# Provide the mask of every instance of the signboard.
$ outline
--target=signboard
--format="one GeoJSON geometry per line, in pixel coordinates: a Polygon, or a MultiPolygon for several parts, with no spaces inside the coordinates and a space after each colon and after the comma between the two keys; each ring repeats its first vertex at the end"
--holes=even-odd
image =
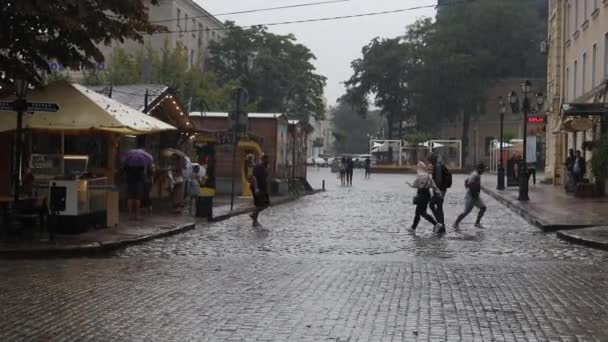
{"type": "MultiPolygon", "coordinates": [[[[55,103],[33,102],[28,102],[25,112],[56,112],[60,110],[60,106],[55,103]]],[[[15,102],[0,101],[0,111],[5,111],[16,112],[16,106],[15,102]]]]}
{"type": "Polygon", "coordinates": [[[546,122],[546,116],[531,116],[527,118],[528,122],[528,123],[532,123],[545,124],[546,122]]]}
{"type": "Polygon", "coordinates": [[[582,131],[586,131],[592,128],[593,126],[593,122],[591,119],[583,117],[579,117],[568,120],[564,124],[564,128],[568,131],[575,132],[582,131]]]}

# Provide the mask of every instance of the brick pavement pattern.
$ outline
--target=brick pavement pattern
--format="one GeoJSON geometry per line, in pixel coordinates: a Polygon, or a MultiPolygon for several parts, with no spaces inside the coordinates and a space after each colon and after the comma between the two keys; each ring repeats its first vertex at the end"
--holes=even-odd
{"type": "MultiPolygon", "coordinates": [[[[472,217],[464,221],[461,233],[450,231],[444,238],[435,237],[426,223],[414,234],[406,231],[413,214],[410,191],[403,184],[407,176],[375,175],[366,184],[357,173],[354,188],[340,188],[328,173],[308,174],[318,183],[327,178],[329,192],[265,211],[261,221],[268,231],[252,229],[246,216],[199,227],[183,234],[134,246],[107,258],[40,260],[0,260],[0,341],[408,341],[608,341],[608,253],[570,244],[530,225],[487,196],[486,229],[472,228],[472,217]]],[[[453,218],[462,208],[462,179],[457,176],[447,198],[446,217],[453,218]]]]}
{"type": "Polygon", "coordinates": [[[0,323],[0,341],[292,341],[296,340],[317,341],[606,341],[608,334],[608,277],[599,266],[563,263],[487,263],[465,264],[427,260],[409,261],[384,260],[306,259],[267,256],[258,258],[233,257],[171,260],[151,259],[107,259],[44,261],[35,264],[18,262],[8,269],[6,262],[0,266],[2,319],[0,323]]]}

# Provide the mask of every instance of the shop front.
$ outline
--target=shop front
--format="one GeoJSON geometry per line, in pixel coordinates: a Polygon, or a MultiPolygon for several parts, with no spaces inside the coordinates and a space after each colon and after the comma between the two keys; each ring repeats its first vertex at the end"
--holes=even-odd
{"type": "MultiPolygon", "coordinates": [[[[118,198],[117,187],[120,169],[120,140],[127,136],[138,136],[163,131],[174,130],[172,126],[79,85],[66,82],[56,82],[42,89],[35,90],[27,99],[32,101],[57,103],[61,109],[55,113],[32,113],[24,115],[24,148],[23,165],[18,165],[12,161],[17,160],[12,155],[9,162],[0,165],[0,177],[10,179],[14,167],[20,168],[20,179],[11,182],[20,182],[22,195],[44,198],[47,203],[57,201],[53,196],[59,194],[63,197],[59,201],[64,204],[56,211],[59,216],[57,227],[65,227],[66,232],[77,232],[95,226],[99,227],[118,224],[118,198]]],[[[0,130],[3,136],[14,137],[16,121],[14,116],[6,115],[0,117],[0,130]]]]}

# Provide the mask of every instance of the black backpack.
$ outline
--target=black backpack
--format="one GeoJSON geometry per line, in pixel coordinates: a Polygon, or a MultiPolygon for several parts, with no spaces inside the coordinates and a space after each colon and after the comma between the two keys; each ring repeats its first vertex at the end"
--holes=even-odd
{"type": "Polygon", "coordinates": [[[446,189],[451,188],[452,184],[452,175],[450,171],[445,165],[441,164],[442,172],[442,180],[443,184],[442,184],[446,189]]]}

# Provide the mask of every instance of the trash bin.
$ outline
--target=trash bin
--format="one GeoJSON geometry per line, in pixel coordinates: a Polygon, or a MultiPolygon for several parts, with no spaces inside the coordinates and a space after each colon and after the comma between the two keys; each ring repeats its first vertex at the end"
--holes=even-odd
{"type": "Polygon", "coordinates": [[[197,198],[196,207],[196,217],[206,218],[211,219],[213,216],[213,197],[207,197],[200,196],[197,198]]]}

